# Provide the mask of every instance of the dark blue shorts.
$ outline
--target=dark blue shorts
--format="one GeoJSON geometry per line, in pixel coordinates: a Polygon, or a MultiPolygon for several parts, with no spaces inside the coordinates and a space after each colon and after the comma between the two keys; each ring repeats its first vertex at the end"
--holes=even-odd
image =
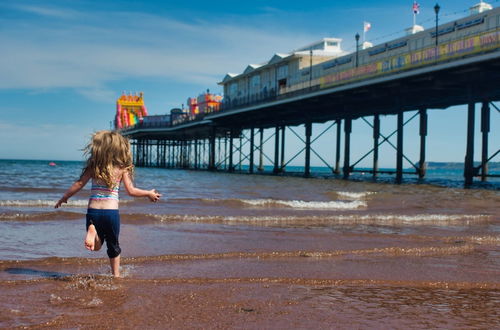
{"type": "Polygon", "coordinates": [[[98,235],[102,243],[105,241],[107,246],[107,253],[110,258],[114,258],[120,255],[121,251],[119,244],[120,220],[119,211],[116,209],[94,209],[90,208],[87,210],[86,221],[86,225],[87,231],[90,224],[94,224],[98,235]]]}

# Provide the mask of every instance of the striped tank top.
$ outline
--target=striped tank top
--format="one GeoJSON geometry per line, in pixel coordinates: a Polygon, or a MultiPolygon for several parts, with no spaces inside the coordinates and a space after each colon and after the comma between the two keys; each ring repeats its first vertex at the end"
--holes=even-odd
{"type": "Polygon", "coordinates": [[[119,181],[117,184],[114,188],[110,189],[105,185],[101,184],[94,179],[92,179],[92,183],[90,200],[119,200],[119,181]]]}

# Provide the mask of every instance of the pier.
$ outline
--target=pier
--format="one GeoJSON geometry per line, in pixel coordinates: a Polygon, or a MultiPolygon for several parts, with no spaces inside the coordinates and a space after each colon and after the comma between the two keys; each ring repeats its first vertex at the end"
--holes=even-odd
{"type": "Polygon", "coordinates": [[[288,57],[275,55],[269,62],[261,66],[250,66],[240,75],[229,75],[220,83],[224,88],[224,101],[218,111],[200,114],[190,120],[174,124],[143,122],[121,129],[122,134],[132,139],[136,166],[146,166],[256,173],[264,171],[264,160],[273,167],[272,173],[278,174],[286,171],[286,167],[300,155],[304,157],[304,176],[311,176],[311,154],[315,155],[332,173],[347,179],[358,170],[358,164],[371,158],[372,167],[368,172],[375,177],[381,173],[395,174],[395,182],[400,183],[407,174],[423,178],[426,174],[428,112],[460,105],[467,105],[466,141],[457,141],[457,147],[464,150],[464,183],[469,186],[476,177],[483,181],[500,175],[488,173],[488,165],[500,152],[498,140],[490,147],[490,117],[500,114],[500,109],[493,103],[500,100],[500,89],[498,83],[500,76],[500,10],[494,9],[489,11],[438,26],[434,30],[421,32],[366,49],[357,49],[355,53],[339,56],[319,63],[311,48],[288,57]],[[358,119],[364,121],[372,132],[372,139],[365,144],[371,149],[358,160],[351,157],[352,122],[358,119]],[[405,155],[403,134],[406,124],[418,120],[419,159],[411,159],[405,155]],[[395,149],[394,170],[380,170],[379,165],[379,147],[386,144],[395,149]],[[326,133],[333,131],[335,138],[331,140],[331,154],[327,157],[314,150],[314,142],[326,133]],[[287,144],[285,131],[294,136],[304,145],[288,159],[284,156],[287,144]],[[481,160],[474,159],[476,111],[480,111],[481,160]],[[388,135],[381,132],[381,121],[387,116],[396,116],[396,125],[388,135]],[[295,60],[303,65],[297,67],[294,82],[291,72],[284,73],[288,80],[279,76],[285,62],[290,71],[295,60]],[[238,91],[239,98],[231,97],[232,84],[245,87],[238,91]],[[264,153],[264,145],[272,144],[272,153],[264,153]],[[314,130],[316,124],[324,124],[321,131],[314,130]],[[265,83],[261,77],[269,77],[269,84],[262,88],[265,83]],[[258,85],[258,92],[251,92],[254,84],[258,85]],[[422,40],[422,46],[411,48],[422,40]],[[333,155],[334,162],[325,161],[333,155]]]}

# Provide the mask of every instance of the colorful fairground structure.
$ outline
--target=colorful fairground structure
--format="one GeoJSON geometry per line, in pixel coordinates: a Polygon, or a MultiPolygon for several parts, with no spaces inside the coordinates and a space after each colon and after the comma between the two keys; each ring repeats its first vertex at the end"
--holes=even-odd
{"type": "Polygon", "coordinates": [[[223,97],[221,95],[211,94],[208,89],[205,93],[201,94],[196,98],[188,98],[187,101],[188,106],[191,117],[195,116],[199,114],[205,114],[214,112],[219,111],[221,102],[223,97]]]}
{"type": "Polygon", "coordinates": [[[139,95],[129,93],[128,96],[124,91],[121,96],[117,100],[116,114],[115,121],[115,128],[120,129],[135,125],[142,122],[144,117],[148,116],[147,110],[144,101],[142,92],[139,93],[139,95]]]}
{"type": "Polygon", "coordinates": [[[201,94],[196,98],[188,98],[187,103],[187,108],[184,107],[171,109],[169,114],[149,116],[145,107],[142,92],[139,95],[125,94],[125,92],[118,98],[117,103],[115,122],[115,129],[120,130],[125,130],[133,127],[137,125],[141,127],[165,127],[177,125],[190,121],[201,120],[206,114],[220,111],[221,104],[223,99],[222,95],[211,94],[208,89],[206,92],[201,94]]]}

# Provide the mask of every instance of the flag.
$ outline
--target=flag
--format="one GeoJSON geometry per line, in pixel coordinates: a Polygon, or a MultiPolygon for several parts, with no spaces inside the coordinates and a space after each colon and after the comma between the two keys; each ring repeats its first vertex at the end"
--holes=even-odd
{"type": "Polygon", "coordinates": [[[419,14],[420,5],[415,1],[414,0],[413,7],[413,13],[415,14],[419,14]]]}
{"type": "Polygon", "coordinates": [[[370,30],[371,26],[372,25],[368,22],[364,22],[364,32],[368,32],[370,30]]]}

